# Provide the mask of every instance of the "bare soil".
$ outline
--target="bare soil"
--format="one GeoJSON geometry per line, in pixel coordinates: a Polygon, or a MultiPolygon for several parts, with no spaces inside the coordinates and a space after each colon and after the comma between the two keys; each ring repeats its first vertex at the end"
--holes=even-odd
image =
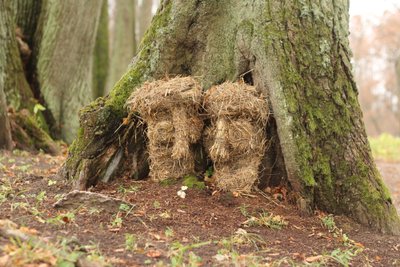
{"type": "MultiPolygon", "coordinates": [[[[348,260],[352,266],[400,266],[400,238],[396,236],[384,235],[370,230],[344,217],[335,216],[332,231],[328,230],[327,215],[320,212],[311,217],[301,217],[294,207],[286,203],[283,194],[261,194],[256,192],[251,196],[239,196],[203,189],[190,188],[186,190],[186,198],[181,198],[176,194],[181,188],[181,182],[165,185],[147,181],[136,181],[128,180],[123,177],[107,185],[103,184],[96,187],[92,191],[123,199],[135,205],[132,210],[108,211],[101,211],[83,207],[71,211],[54,209],[52,204],[64,194],[70,191],[70,185],[56,174],[66,156],[53,157],[43,154],[34,155],[23,152],[0,152],[0,191],[5,197],[0,203],[0,219],[9,219],[22,226],[37,230],[40,236],[49,240],[56,240],[60,237],[83,245],[94,244],[110,265],[117,266],[169,266],[249,266],[256,263],[268,266],[288,266],[313,265],[346,266],[348,260]],[[270,226],[245,223],[250,218],[260,218],[260,214],[268,214],[269,218],[282,219],[287,225],[277,223],[277,230],[270,226]],[[128,237],[136,237],[134,244],[129,243],[128,237]],[[63,216],[69,212],[75,216],[63,216]],[[48,220],[52,218],[62,218],[59,220],[48,220]],[[21,206],[15,203],[28,203],[21,206]]],[[[383,177],[393,195],[394,201],[400,211],[400,163],[377,162],[383,177]]],[[[11,241],[0,237],[0,247],[11,241]]],[[[283,189],[272,191],[284,193],[283,189]]],[[[0,258],[7,252],[1,251],[0,258]]]]}

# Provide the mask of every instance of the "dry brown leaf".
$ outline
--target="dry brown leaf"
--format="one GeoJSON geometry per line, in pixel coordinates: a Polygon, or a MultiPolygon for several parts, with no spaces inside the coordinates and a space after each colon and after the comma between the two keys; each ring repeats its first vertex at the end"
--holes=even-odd
{"type": "Polygon", "coordinates": [[[0,267],[10,266],[9,265],[10,257],[9,255],[5,255],[1,257],[0,258],[0,267]]]}
{"type": "Polygon", "coordinates": [[[161,251],[157,250],[149,250],[146,254],[147,256],[153,258],[157,258],[161,256],[162,255],[161,251]]]}
{"type": "Polygon", "coordinates": [[[22,226],[22,227],[19,228],[20,231],[27,234],[33,235],[37,235],[38,231],[35,229],[22,226]]]}
{"type": "Polygon", "coordinates": [[[313,256],[305,258],[305,261],[309,263],[316,262],[316,261],[320,261],[323,257],[322,255],[317,255],[319,256],[313,256]]]}

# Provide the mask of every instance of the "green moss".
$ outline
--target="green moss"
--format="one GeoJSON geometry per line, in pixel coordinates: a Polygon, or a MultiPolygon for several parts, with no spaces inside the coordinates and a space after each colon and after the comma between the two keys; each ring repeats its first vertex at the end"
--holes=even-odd
{"type": "Polygon", "coordinates": [[[106,102],[106,105],[111,107],[112,111],[116,113],[121,118],[126,112],[124,106],[127,99],[134,89],[140,85],[144,80],[145,73],[148,67],[145,61],[140,61],[123,76],[117,83],[111,92],[109,97],[106,102]]]}
{"type": "Polygon", "coordinates": [[[172,7],[172,1],[169,1],[167,5],[164,7],[163,11],[159,13],[153,18],[152,23],[145,35],[141,44],[140,43],[138,58],[134,65],[128,71],[117,83],[111,91],[110,96],[107,100],[106,105],[111,107],[111,109],[118,117],[122,117],[126,112],[124,108],[124,105],[127,99],[134,89],[144,82],[147,78],[151,67],[150,59],[151,53],[155,52],[154,42],[156,41],[158,32],[162,32],[169,22],[170,18],[170,14],[172,7]]]}
{"type": "Polygon", "coordinates": [[[205,187],[206,187],[204,182],[199,180],[196,176],[192,175],[188,175],[183,178],[183,180],[182,185],[187,186],[189,188],[205,189],[205,187]]]}
{"type": "Polygon", "coordinates": [[[178,180],[173,178],[169,178],[167,179],[162,180],[158,183],[162,186],[169,186],[174,185],[178,183],[178,180]]]}
{"type": "Polygon", "coordinates": [[[30,139],[29,144],[33,144],[34,147],[38,150],[42,149],[44,151],[48,153],[54,154],[58,154],[59,150],[57,145],[51,138],[39,125],[34,116],[30,115],[27,110],[23,110],[15,115],[16,122],[22,127],[29,136],[30,139]]]}
{"type": "MultiPolygon", "coordinates": [[[[345,51],[339,51],[347,44],[337,44],[345,40],[336,40],[332,34],[332,24],[329,24],[317,4],[302,0],[286,2],[285,6],[270,1],[265,12],[265,17],[269,19],[264,28],[264,42],[267,48],[274,50],[270,53],[277,59],[280,77],[279,81],[283,88],[283,93],[291,119],[291,130],[297,149],[296,160],[299,167],[299,178],[306,189],[305,194],[315,194],[318,207],[329,211],[351,215],[355,218],[361,220],[365,210],[371,210],[371,215],[364,221],[377,225],[384,221],[383,216],[389,213],[384,202],[390,200],[390,195],[387,191],[373,165],[372,159],[356,153],[349,158],[349,146],[355,145],[352,139],[357,122],[355,118],[361,118],[354,82],[349,78],[340,59],[345,51]],[[300,10],[301,17],[297,16],[300,10]],[[286,29],[281,26],[288,25],[286,29]]],[[[334,31],[341,31],[335,28],[334,31]]]]}

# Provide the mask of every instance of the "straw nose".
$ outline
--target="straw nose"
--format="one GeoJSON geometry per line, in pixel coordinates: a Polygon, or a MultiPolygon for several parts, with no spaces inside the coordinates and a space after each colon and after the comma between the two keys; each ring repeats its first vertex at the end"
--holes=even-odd
{"type": "Polygon", "coordinates": [[[189,138],[188,133],[191,126],[187,112],[184,107],[179,106],[172,109],[172,119],[174,127],[174,143],[172,149],[172,158],[176,160],[187,159],[190,155],[189,138]]]}
{"type": "Polygon", "coordinates": [[[219,118],[216,123],[214,143],[211,147],[210,150],[210,154],[213,160],[223,160],[227,159],[229,155],[227,139],[228,130],[227,126],[227,122],[225,118],[219,118]]]}
{"type": "Polygon", "coordinates": [[[176,160],[185,159],[187,159],[190,155],[189,142],[186,140],[180,140],[174,139],[176,140],[174,144],[173,144],[171,157],[176,160]]]}

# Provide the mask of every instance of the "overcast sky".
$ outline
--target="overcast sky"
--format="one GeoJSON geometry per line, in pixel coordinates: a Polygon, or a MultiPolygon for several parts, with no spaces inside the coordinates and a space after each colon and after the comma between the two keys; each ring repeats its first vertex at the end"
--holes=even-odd
{"type": "Polygon", "coordinates": [[[380,16],[384,13],[385,10],[389,10],[394,8],[396,7],[400,7],[400,0],[350,0],[350,15],[352,16],[359,15],[373,19],[380,16]]]}

